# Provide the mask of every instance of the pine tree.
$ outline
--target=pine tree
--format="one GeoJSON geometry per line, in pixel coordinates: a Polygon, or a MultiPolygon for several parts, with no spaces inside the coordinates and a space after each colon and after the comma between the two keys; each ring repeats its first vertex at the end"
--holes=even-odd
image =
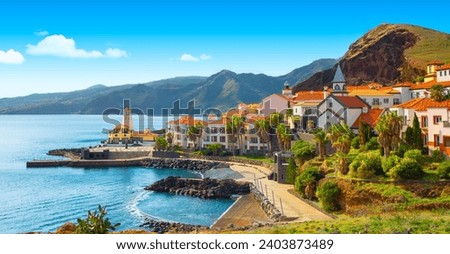
{"type": "Polygon", "coordinates": [[[414,114],[413,125],[412,130],[413,128],[413,148],[421,150],[423,149],[423,142],[421,132],[421,130],[418,118],[416,114],[414,114]]]}

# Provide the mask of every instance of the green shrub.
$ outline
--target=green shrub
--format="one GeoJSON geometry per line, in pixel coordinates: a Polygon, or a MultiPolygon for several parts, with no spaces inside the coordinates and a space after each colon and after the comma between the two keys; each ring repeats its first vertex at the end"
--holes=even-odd
{"type": "Polygon", "coordinates": [[[324,177],[320,172],[318,167],[314,166],[309,166],[311,167],[306,168],[300,175],[296,177],[295,182],[295,190],[304,198],[311,199],[315,198],[315,192],[316,186],[318,181],[324,177]]]}
{"type": "Polygon", "coordinates": [[[379,144],[377,138],[378,137],[372,137],[366,144],[365,146],[366,150],[375,150],[379,149],[379,144]]]}
{"type": "Polygon", "coordinates": [[[359,149],[360,147],[360,138],[361,137],[357,136],[353,138],[351,143],[351,147],[354,149],[359,149]]]}
{"type": "Polygon", "coordinates": [[[402,143],[401,143],[398,148],[396,152],[396,155],[402,158],[404,157],[405,152],[409,151],[410,149],[411,151],[411,147],[409,145],[402,143]]]}
{"type": "Polygon", "coordinates": [[[98,211],[93,212],[89,211],[86,219],[77,219],[78,224],[76,227],[76,234],[105,234],[116,229],[116,227],[120,226],[120,223],[114,224],[114,225],[110,222],[108,218],[104,218],[107,213],[106,208],[102,208],[99,204],[98,211]]]}
{"type": "Polygon", "coordinates": [[[310,159],[314,158],[316,149],[314,145],[303,140],[296,140],[291,149],[294,153],[295,158],[298,165],[301,165],[306,161],[310,159]]]}
{"type": "Polygon", "coordinates": [[[441,179],[450,179],[450,161],[444,161],[439,165],[437,171],[438,169],[438,174],[441,179]]]}
{"type": "Polygon", "coordinates": [[[424,174],[424,172],[420,164],[415,160],[411,158],[403,158],[400,162],[399,164],[394,167],[389,171],[389,175],[391,178],[399,180],[400,179],[420,179],[424,174]]]}
{"type": "Polygon", "coordinates": [[[382,175],[384,174],[381,163],[381,157],[378,152],[371,151],[373,152],[361,153],[353,160],[353,162],[349,165],[350,171],[349,173],[351,177],[362,178],[371,178],[377,175],[382,175]]]}
{"type": "Polygon", "coordinates": [[[431,161],[437,163],[444,162],[446,159],[445,155],[442,152],[437,149],[433,151],[431,155],[431,161]]]}
{"type": "Polygon", "coordinates": [[[425,158],[421,150],[415,149],[411,149],[413,150],[409,150],[404,153],[404,158],[410,158],[416,160],[419,164],[423,164],[425,162],[425,158]]]}
{"type": "Polygon", "coordinates": [[[316,196],[318,197],[320,205],[327,211],[338,211],[340,208],[338,200],[341,191],[336,183],[332,181],[326,181],[319,185],[317,189],[316,196]]]}
{"type": "Polygon", "coordinates": [[[284,181],[288,184],[294,184],[295,182],[295,180],[298,175],[298,169],[293,158],[289,158],[288,165],[286,173],[286,181],[284,181]]]}
{"type": "Polygon", "coordinates": [[[400,163],[401,159],[400,157],[394,154],[395,155],[391,155],[388,157],[383,157],[382,160],[382,168],[385,174],[388,174],[391,169],[400,163]]]}

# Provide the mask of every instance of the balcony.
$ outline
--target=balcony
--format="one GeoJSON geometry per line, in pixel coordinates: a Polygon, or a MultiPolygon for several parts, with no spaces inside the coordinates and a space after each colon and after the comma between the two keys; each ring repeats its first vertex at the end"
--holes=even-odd
{"type": "Polygon", "coordinates": [[[450,122],[448,121],[443,121],[442,124],[443,122],[443,127],[446,128],[450,128],[450,122]]]}

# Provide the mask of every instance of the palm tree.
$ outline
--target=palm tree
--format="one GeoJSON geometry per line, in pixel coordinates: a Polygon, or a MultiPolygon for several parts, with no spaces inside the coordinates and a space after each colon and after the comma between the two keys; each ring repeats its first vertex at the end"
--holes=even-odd
{"type": "Polygon", "coordinates": [[[319,153],[320,159],[323,159],[326,154],[326,150],[325,145],[328,140],[327,133],[321,128],[317,130],[314,135],[314,139],[316,142],[318,146],[319,153]]]}
{"type": "Polygon", "coordinates": [[[222,149],[222,146],[220,144],[216,143],[208,145],[208,147],[207,148],[213,152],[213,156],[217,156],[217,152],[221,150],[219,149],[222,149]]]}
{"type": "MultiPolygon", "coordinates": [[[[227,122],[226,127],[226,132],[228,136],[228,142],[233,143],[238,147],[240,155],[242,155],[241,142],[242,144],[242,136],[244,133],[244,125],[243,118],[240,116],[232,116],[230,121],[227,122]]],[[[236,149],[233,149],[233,156],[234,154],[234,150],[236,149]]]]}
{"type": "Polygon", "coordinates": [[[444,89],[443,85],[439,84],[436,84],[432,86],[430,90],[430,98],[434,100],[439,102],[444,101],[446,96],[445,95],[444,89]]]}
{"type": "Polygon", "coordinates": [[[387,112],[378,122],[375,128],[378,134],[378,142],[383,149],[383,153],[385,157],[389,156],[391,151],[396,151],[398,147],[400,140],[400,136],[402,125],[402,117],[398,116],[396,112],[387,112]]]}
{"type": "Polygon", "coordinates": [[[170,148],[173,142],[173,133],[171,132],[169,132],[165,134],[166,140],[169,146],[170,148]]]}
{"type": "Polygon", "coordinates": [[[189,140],[193,141],[194,145],[194,148],[197,148],[198,144],[197,145],[197,140],[200,140],[203,128],[203,126],[200,122],[196,124],[188,127],[186,134],[189,140]]]}
{"type": "Polygon", "coordinates": [[[345,124],[333,124],[328,130],[327,136],[332,143],[332,146],[337,150],[337,154],[339,159],[338,168],[342,174],[346,174],[348,171],[347,156],[351,148],[351,142],[354,134],[349,127],[345,124]]]}
{"type": "Polygon", "coordinates": [[[270,138],[270,124],[268,120],[269,119],[259,119],[255,121],[255,130],[258,132],[256,133],[262,143],[267,143],[269,152],[271,151],[270,138]]]}
{"type": "Polygon", "coordinates": [[[276,131],[277,131],[277,135],[280,146],[283,150],[289,150],[290,148],[290,143],[292,134],[290,133],[290,129],[287,128],[284,124],[280,123],[277,128],[276,131]]]}

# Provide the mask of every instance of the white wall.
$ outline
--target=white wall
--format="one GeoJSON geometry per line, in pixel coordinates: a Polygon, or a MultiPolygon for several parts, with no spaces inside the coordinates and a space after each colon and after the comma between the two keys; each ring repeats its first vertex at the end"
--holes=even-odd
{"type": "Polygon", "coordinates": [[[446,82],[450,81],[450,70],[442,70],[437,72],[437,82],[446,82]]]}

